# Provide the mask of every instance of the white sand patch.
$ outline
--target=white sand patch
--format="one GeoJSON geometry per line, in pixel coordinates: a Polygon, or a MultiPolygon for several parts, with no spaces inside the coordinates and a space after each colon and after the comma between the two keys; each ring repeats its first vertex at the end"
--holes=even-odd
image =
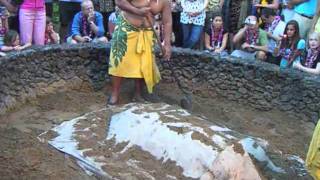
{"type": "Polygon", "coordinates": [[[170,160],[175,161],[177,165],[183,168],[183,175],[194,178],[199,178],[212,163],[218,153],[217,151],[213,150],[213,147],[204,144],[197,140],[192,140],[191,136],[192,132],[184,134],[179,134],[176,132],[171,130],[159,120],[160,116],[156,113],[149,113],[145,112],[140,114],[133,113],[138,107],[133,107],[125,111],[117,114],[112,117],[112,118],[107,139],[110,139],[114,137],[117,143],[126,142],[140,146],[144,150],[150,153],[158,159],[163,158],[164,162],[170,159],[170,160]]]}
{"type": "Polygon", "coordinates": [[[79,120],[86,119],[86,115],[67,121],[63,122],[62,124],[52,129],[60,135],[50,141],[48,141],[49,144],[61,151],[74,157],[79,161],[80,161],[81,167],[86,167],[84,168],[98,175],[104,176],[108,176],[109,175],[100,168],[105,164],[103,163],[96,162],[94,158],[82,155],[84,154],[82,153],[86,151],[89,149],[82,150],[78,150],[78,142],[73,138],[73,134],[75,130],[74,126],[79,120]]]}
{"type": "Polygon", "coordinates": [[[213,125],[214,126],[210,126],[210,129],[217,132],[226,132],[231,131],[229,128],[217,126],[213,125]]]}
{"type": "Polygon", "coordinates": [[[209,137],[209,135],[202,129],[204,128],[198,127],[193,126],[191,123],[186,123],[180,122],[182,123],[178,123],[174,122],[176,123],[162,123],[165,125],[175,127],[184,127],[190,129],[191,131],[195,131],[198,132],[203,135],[207,137],[209,137]]]}
{"type": "Polygon", "coordinates": [[[177,116],[171,115],[165,115],[163,116],[168,117],[176,120],[180,120],[180,118],[175,117],[177,116]]]}
{"type": "Polygon", "coordinates": [[[224,149],[225,148],[227,144],[225,138],[224,138],[221,136],[216,134],[212,136],[212,141],[220,147],[220,148],[224,149]]]}
{"type": "MultiPolygon", "coordinates": [[[[109,146],[108,142],[112,142],[112,147],[104,147],[110,150],[116,147],[113,143],[127,143],[123,149],[112,152],[115,156],[120,157],[126,153],[130,153],[130,148],[139,146],[138,150],[142,154],[148,152],[158,160],[174,162],[178,166],[182,168],[183,175],[187,177],[198,178],[209,171],[219,173],[218,164],[223,165],[225,171],[229,168],[227,162],[233,162],[236,166],[230,166],[231,169],[238,166],[230,157],[236,156],[244,161],[250,161],[248,164],[252,163],[250,157],[239,156],[230,149],[222,152],[220,151],[237,140],[241,143],[245,151],[253,155],[259,161],[264,161],[270,169],[276,172],[284,172],[282,169],[274,165],[267,155],[263,148],[268,146],[268,142],[262,139],[245,136],[224,127],[213,125],[207,126],[211,122],[207,122],[199,127],[195,125],[199,123],[199,118],[190,114],[186,111],[178,109],[172,110],[173,107],[169,105],[149,104],[130,104],[120,107],[111,107],[109,110],[115,113],[111,118],[108,134],[99,135],[105,140],[95,142],[101,146],[109,146]],[[198,132],[200,138],[209,138],[213,141],[207,141],[205,145],[200,140],[192,139],[192,134],[198,132]],[[188,122],[177,122],[177,118],[183,118],[182,115],[188,116],[188,122]],[[172,127],[184,128],[183,133],[175,131],[172,127]],[[214,135],[210,137],[205,131],[210,128],[214,135]],[[159,109],[159,107],[167,113],[155,112],[151,109],[159,109]],[[215,162],[219,155],[219,163],[215,162]],[[165,123],[161,120],[165,117],[165,123]],[[241,137],[249,137],[244,139],[241,137]]],[[[94,155],[93,147],[89,146],[80,150],[78,148],[78,143],[74,137],[83,137],[77,138],[80,142],[88,138],[79,131],[74,130],[81,125],[81,121],[88,125],[81,131],[92,131],[91,136],[99,136],[95,132],[101,132],[101,122],[105,122],[99,116],[104,117],[93,112],[80,117],[65,122],[52,130],[57,132],[58,136],[50,141],[49,144],[61,151],[70,155],[77,159],[79,165],[87,171],[98,175],[110,177],[107,172],[102,171],[102,166],[106,165],[110,166],[108,156],[94,155]],[[84,156],[86,151],[92,151],[91,156],[84,156]]],[[[142,177],[153,179],[154,172],[143,169],[145,162],[132,159],[126,162],[123,168],[129,168],[135,170],[142,177]]],[[[180,179],[166,173],[162,176],[167,179],[180,179]]],[[[117,173],[120,177],[130,175],[131,172],[124,175],[122,170],[117,173]]],[[[102,109],[103,113],[108,113],[106,109],[102,109]]]]}

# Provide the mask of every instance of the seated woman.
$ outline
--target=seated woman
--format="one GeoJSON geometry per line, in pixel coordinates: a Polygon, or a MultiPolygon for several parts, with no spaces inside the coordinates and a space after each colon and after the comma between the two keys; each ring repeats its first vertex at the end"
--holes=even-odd
{"type": "Polygon", "coordinates": [[[45,39],[45,45],[52,44],[59,44],[60,40],[60,37],[58,33],[54,31],[53,24],[51,20],[51,18],[47,17],[46,22],[45,39]]]}
{"type": "Polygon", "coordinates": [[[218,13],[216,13],[215,15],[214,13],[213,20],[211,26],[206,29],[205,34],[205,45],[206,49],[214,54],[218,54],[222,56],[228,55],[227,51],[225,50],[227,45],[228,39],[228,31],[223,28],[223,23],[222,14],[218,13]]]}
{"type": "Polygon", "coordinates": [[[23,45],[20,44],[20,40],[19,35],[16,31],[12,30],[9,30],[5,35],[4,40],[4,44],[1,48],[1,51],[7,52],[8,51],[16,50],[19,51],[24,49],[32,45],[30,44],[32,43],[28,43],[23,45]]]}
{"type": "Polygon", "coordinates": [[[314,32],[309,35],[308,43],[309,47],[307,50],[306,56],[300,61],[297,62],[293,64],[293,67],[302,71],[310,73],[319,75],[320,73],[320,33],[318,33],[314,32]]]}
{"type": "Polygon", "coordinates": [[[291,67],[291,66],[294,61],[298,61],[300,60],[300,56],[302,52],[305,48],[305,40],[300,38],[299,31],[299,26],[296,20],[291,20],[286,25],[284,34],[281,39],[278,47],[276,48],[275,49],[274,54],[281,57],[280,67],[281,69],[291,67]]]}

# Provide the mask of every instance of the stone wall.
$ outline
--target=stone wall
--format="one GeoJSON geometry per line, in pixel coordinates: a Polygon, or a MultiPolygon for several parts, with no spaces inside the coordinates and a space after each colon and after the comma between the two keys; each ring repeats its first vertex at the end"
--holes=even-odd
{"type": "MultiPolygon", "coordinates": [[[[320,76],[314,76],[291,69],[280,71],[278,67],[274,65],[257,61],[252,61],[228,58],[222,59],[211,55],[207,53],[189,50],[185,50],[177,48],[173,50],[172,60],[170,64],[163,61],[158,61],[160,70],[162,74],[163,82],[172,82],[178,79],[182,88],[200,96],[207,97],[221,96],[236,102],[249,105],[255,108],[262,110],[279,109],[300,117],[305,120],[317,120],[320,107],[320,76]]],[[[24,102],[29,98],[33,98],[39,95],[51,93],[58,90],[87,88],[89,87],[95,90],[101,89],[109,80],[107,73],[107,62],[109,44],[84,44],[82,45],[61,45],[41,47],[35,47],[21,52],[8,54],[8,56],[0,59],[0,113],[3,113],[19,104],[24,102]]]]}
{"type": "Polygon", "coordinates": [[[180,49],[176,49],[173,54],[172,60],[171,64],[163,62],[160,68],[161,70],[163,79],[170,82],[174,81],[174,77],[180,81],[180,86],[195,94],[205,97],[210,97],[221,96],[233,101],[243,104],[247,104],[257,109],[264,110],[278,109],[299,117],[304,120],[316,122],[319,118],[318,115],[320,108],[320,76],[312,75],[298,71],[294,69],[288,69],[280,71],[279,67],[275,65],[254,60],[250,61],[242,59],[235,59],[230,57],[224,58],[215,57],[207,53],[180,49]]]}
{"type": "Polygon", "coordinates": [[[42,47],[36,47],[15,53],[9,53],[8,56],[0,58],[0,113],[3,113],[19,104],[23,103],[30,98],[54,92],[60,90],[64,90],[72,88],[76,89],[87,88],[99,89],[105,85],[105,81],[109,79],[107,73],[107,55],[106,46],[110,45],[99,44],[69,45],[58,45],[42,47]]]}

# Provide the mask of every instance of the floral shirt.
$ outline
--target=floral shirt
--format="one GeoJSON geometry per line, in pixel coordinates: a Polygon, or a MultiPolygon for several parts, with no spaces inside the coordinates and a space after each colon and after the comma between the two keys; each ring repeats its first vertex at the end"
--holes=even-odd
{"type": "Polygon", "coordinates": [[[183,10],[181,13],[181,15],[180,22],[184,24],[192,24],[197,25],[204,26],[205,20],[205,12],[204,8],[205,4],[204,5],[204,0],[182,0],[181,3],[183,10]],[[196,16],[190,16],[189,17],[188,12],[197,13],[195,12],[200,12],[200,14],[196,16]]]}

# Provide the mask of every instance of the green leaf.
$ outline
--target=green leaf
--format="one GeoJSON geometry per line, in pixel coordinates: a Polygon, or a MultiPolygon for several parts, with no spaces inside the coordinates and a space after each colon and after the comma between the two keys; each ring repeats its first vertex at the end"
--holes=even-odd
{"type": "Polygon", "coordinates": [[[127,32],[132,31],[139,31],[138,29],[133,26],[129,24],[120,16],[118,17],[121,18],[118,22],[118,26],[114,33],[112,40],[112,52],[114,60],[114,63],[116,67],[121,63],[123,56],[126,54],[127,50],[127,32]]]}

